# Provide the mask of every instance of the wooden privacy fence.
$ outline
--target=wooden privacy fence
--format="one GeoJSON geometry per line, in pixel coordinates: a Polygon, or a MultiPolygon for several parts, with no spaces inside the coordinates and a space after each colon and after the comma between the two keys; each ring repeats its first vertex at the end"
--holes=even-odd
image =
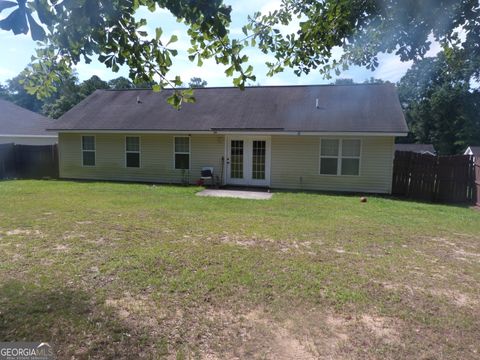
{"type": "Polygon", "coordinates": [[[480,157],[476,157],[475,160],[475,170],[476,194],[477,198],[476,199],[476,204],[479,208],[480,206],[480,157]]]}
{"type": "Polygon", "coordinates": [[[33,179],[48,178],[58,178],[58,150],[57,145],[44,145],[40,146],[32,145],[4,144],[0,144],[0,179],[17,178],[29,178],[33,179]]]}
{"type": "MultiPolygon", "coordinates": [[[[475,177],[475,160],[473,156],[462,155],[448,156],[434,156],[409,152],[401,152],[397,151],[395,154],[393,175],[392,194],[420,200],[448,203],[476,203],[478,192],[475,177]]],[[[477,181],[480,181],[480,174],[477,166],[477,181]]]]}

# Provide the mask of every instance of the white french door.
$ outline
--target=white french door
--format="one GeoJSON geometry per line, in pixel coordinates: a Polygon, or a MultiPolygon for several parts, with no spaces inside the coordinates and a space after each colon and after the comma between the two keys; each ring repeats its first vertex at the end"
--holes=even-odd
{"type": "Polygon", "coordinates": [[[258,186],[270,186],[270,170],[271,146],[269,137],[245,136],[231,136],[227,138],[226,161],[226,180],[227,184],[235,185],[258,186]]]}

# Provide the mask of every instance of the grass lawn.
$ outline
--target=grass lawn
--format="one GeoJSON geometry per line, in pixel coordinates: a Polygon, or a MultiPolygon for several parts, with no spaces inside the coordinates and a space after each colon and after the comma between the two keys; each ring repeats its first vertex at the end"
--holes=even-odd
{"type": "Polygon", "coordinates": [[[277,192],[272,200],[262,201],[198,197],[194,195],[200,188],[127,184],[64,182],[60,181],[0,181],[0,341],[51,341],[60,359],[87,358],[258,359],[342,359],[365,358],[466,359],[480,358],[480,212],[467,208],[426,204],[370,196],[368,203],[360,203],[358,196],[348,196],[277,192]]]}

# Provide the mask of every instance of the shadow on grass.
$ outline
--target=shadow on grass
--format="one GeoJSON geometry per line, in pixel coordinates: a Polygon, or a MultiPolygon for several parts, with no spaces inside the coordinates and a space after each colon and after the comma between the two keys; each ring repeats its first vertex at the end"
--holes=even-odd
{"type": "Polygon", "coordinates": [[[146,351],[138,336],[130,335],[136,330],[130,329],[111,312],[85,292],[73,289],[45,287],[18,281],[10,281],[0,286],[0,340],[8,342],[20,341],[37,342],[49,342],[53,347],[58,358],[69,358],[73,357],[88,358],[127,358],[132,355],[146,351]]]}

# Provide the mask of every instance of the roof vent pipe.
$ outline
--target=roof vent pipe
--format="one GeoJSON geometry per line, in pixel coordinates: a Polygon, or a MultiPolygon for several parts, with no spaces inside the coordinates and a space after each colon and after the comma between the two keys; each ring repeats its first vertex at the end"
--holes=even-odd
{"type": "Polygon", "coordinates": [[[316,98],[316,108],[319,109],[320,108],[319,104],[319,100],[320,99],[316,98]]]}
{"type": "Polygon", "coordinates": [[[136,102],[138,103],[136,104],[141,104],[142,102],[140,98],[140,96],[137,96],[136,102]]]}

